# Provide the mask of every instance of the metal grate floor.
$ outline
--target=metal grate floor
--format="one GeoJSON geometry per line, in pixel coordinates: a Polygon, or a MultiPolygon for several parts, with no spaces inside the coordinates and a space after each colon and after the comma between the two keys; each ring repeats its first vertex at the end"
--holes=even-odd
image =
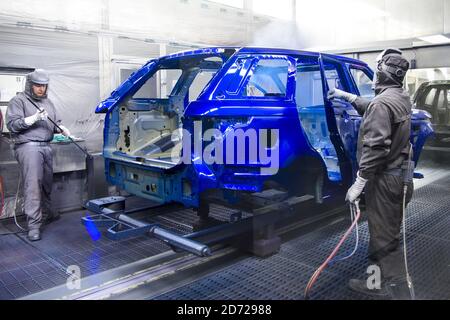
{"type": "MultiPolygon", "coordinates": [[[[311,275],[329,254],[350,224],[344,221],[303,236],[283,244],[280,253],[266,259],[252,257],[194,282],[157,297],[156,300],[228,300],[232,299],[253,300],[303,300],[303,292],[311,275]]],[[[417,299],[450,300],[450,231],[450,198],[448,194],[450,187],[450,175],[416,191],[413,199],[408,208],[407,230],[409,263],[411,275],[415,284],[417,299]]],[[[347,287],[348,278],[361,277],[366,273],[366,260],[369,235],[367,222],[363,222],[360,227],[360,247],[355,256],[348,260],[340,262],[325,270],[319,279],[311,294],[311,299],[333,300],[340,299],[370,299],[370,297],[350,291],[347,287]]],[[[341,251],[342,256],[353,249],[355,238],[354,234],[341,251]]]]}
{"type": "MultiPolygon", "coordinates": [[[[0,237],[0,300],[13,299],[19,298],[64,284],[70,276],[65,272],[69,266],[76,265],[80,267],[82,277],[86,277],[153,256],[171,249],[161,241],[144,236],[120,241],[112,241],[103,236],[97,242],[91,239],[81,223],[81,218],[85,212],[77,212],[63,215],[60,220],[49,225],[43,229],[43,240],[34,244],[27,241],[25,234],[4,236],[0,237]]],[[[184,234],[192,232],[192,224],[196,219],[196,213],[192,210],[169,206],[148,211],[146,220],[157,223],[171,230],[184,234]],[[153,217],[154,213],[163,214],[163,217],[153,217]]],[[[230,213],[229,209],[219,206],[211,206],[211,216],[224,221],[229,220],[230,213]]],[[[6,226],[11,230],[16,227],[6,226]]],[[[132,198],[130,202],[137,202],[132,198]]],[[[136,207],[143,207],[137,203],[136,207]]]]}

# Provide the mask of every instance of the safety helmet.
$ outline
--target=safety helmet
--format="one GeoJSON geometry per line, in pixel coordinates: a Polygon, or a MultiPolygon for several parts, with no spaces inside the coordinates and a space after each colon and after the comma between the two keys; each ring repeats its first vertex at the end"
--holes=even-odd
{"type": "Polygon", "coordinates": [[[44,85],[48,85],[50,80],[48,73],[45,70],[41,69],[36,69],[36,70],[29,74],[29,80],[34,84],[44,85]]]}

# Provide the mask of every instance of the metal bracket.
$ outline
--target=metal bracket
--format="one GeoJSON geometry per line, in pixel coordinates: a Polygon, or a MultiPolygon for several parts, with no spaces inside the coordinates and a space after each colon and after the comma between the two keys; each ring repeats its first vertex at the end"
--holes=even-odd
{"type": "Polygon", "coordinates": [[[120,240],[131,237],[138,237],[147,234],[154,225],[144,224],[131,218],[124,214],[125,203],[126,197],[108,197],[89,201],[85,207],[90,211],[96,214],[94,217],[87,216],[82,218],[82,222],[87,228],[98,227],[107,227],[108,229],[106,235],[110,240],[120,240]]]}
{"type": "Polygon", "coordinates": [[[136,237],[145,235],[154,237],[166,243],[175,250],[183,250],[194,254],[203,257],[211,255],[211,251],[207,245],[198,242],[187,238],[164,229],[155,224],[149,224],[135,219],[126,214],[124,210],[125,206],[125,197],[109,197],[90,201],[86,204],[86,208],[97,215],[93,216],[82,217],[82,223],[87,228],[89,233],[99,234],[97,227],[108,227],[106,237],[112,240],[120,240],[132,237],[136,237]],[[112,208],[118,209],[115,212],[112,208]]]}
{"type": "Polygon", "coordinates": [[[241,221],[243,217],[242,211],[235,211],[237,212],[233,212],[230,216],[230,223],[235,223],[241,221]]]}

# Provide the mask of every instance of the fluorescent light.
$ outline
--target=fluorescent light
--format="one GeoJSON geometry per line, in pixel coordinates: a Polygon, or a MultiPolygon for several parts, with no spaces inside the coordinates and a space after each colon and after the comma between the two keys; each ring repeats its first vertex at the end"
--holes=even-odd
{"type": "Polygon", "coordinates": [[[419,37],[420,40],[433,44],[437,44],[450,43],[450,38],[447,37],[443,35],[433,35],[431,36],[419,37]]]}

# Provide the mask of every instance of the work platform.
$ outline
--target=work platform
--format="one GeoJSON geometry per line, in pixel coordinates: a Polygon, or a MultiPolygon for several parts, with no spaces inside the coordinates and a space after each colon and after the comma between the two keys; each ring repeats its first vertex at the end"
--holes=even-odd
{"type": "MultiPolygon", "coordinates": [[[[140,261],[158,261],[170,256],[176,259],[182,257],[188,258],[193,255],[172,253],[171,247],[156,239],[145,236],[116,241],[112,241],[104,236],[94,241],[80,222],[86,211],[63,214],[61,219],[45,228],[42,242],[28,243],[25,234],[0,236],[0,299],[66,299],[65,284],[69,276],[66,269],[74,264],[80,266],[82,279],[87,284],[101,285],[130,273],[136,274],[145,263],[140,261]]],[[[115,299],[216,299],[301,299],[308,279],[334,247],[343,233],[349,227],[349,220],[342,218],[318,225],[310,230],[290,230],[282,236],[283,242],[279,253],[265,259],[252,257],[247,254],[234,254],[233,259],[222,259],[228,262],[207,262],[201,272],[196,269],[174,272],[171,279],[164,279],[164,285],[148,283],[117,295],[104,296],[115,299]]],[[[444,178],[438,178],[417,190],[408,209],[408,235],[409,263],[418,299],[450,299],[450,208],[450,174],[444,178]]],[[[367,222],[362,222],[360,236],[360,248],[354,257],[325,270],[311,293],[311,299],[369,299],[365,296],[353,293],[346,288],[348,279],[364,275],[366,271],[366,256],[368,239],[367,222]]],[[[193,232],[192,227],[197,218],[196,212],[176,206],[157,208],[158,212],[146,211],[141,218],[179,234],[189,234],[193,232]]],[[[218,205],[211,205],[211,217],[226,223],[235,211],[218,205]]],[[[140,199],[129,198],[133,207],[152,205],[140,199]]],[[[353,236],[344,246],[342,253],[351,252],[355,240],[353,236]]],[[[0,228],[0,233],[16,230],[12,224],[0,228]]],[[[191,264],[198,264],[208,259],[194,257],[191,264]]],[[[164,272],[161,264],[158,270],[159,279],[164,272]]],[[[89,297],[104,297],[99,292],[89,297]]]]}

